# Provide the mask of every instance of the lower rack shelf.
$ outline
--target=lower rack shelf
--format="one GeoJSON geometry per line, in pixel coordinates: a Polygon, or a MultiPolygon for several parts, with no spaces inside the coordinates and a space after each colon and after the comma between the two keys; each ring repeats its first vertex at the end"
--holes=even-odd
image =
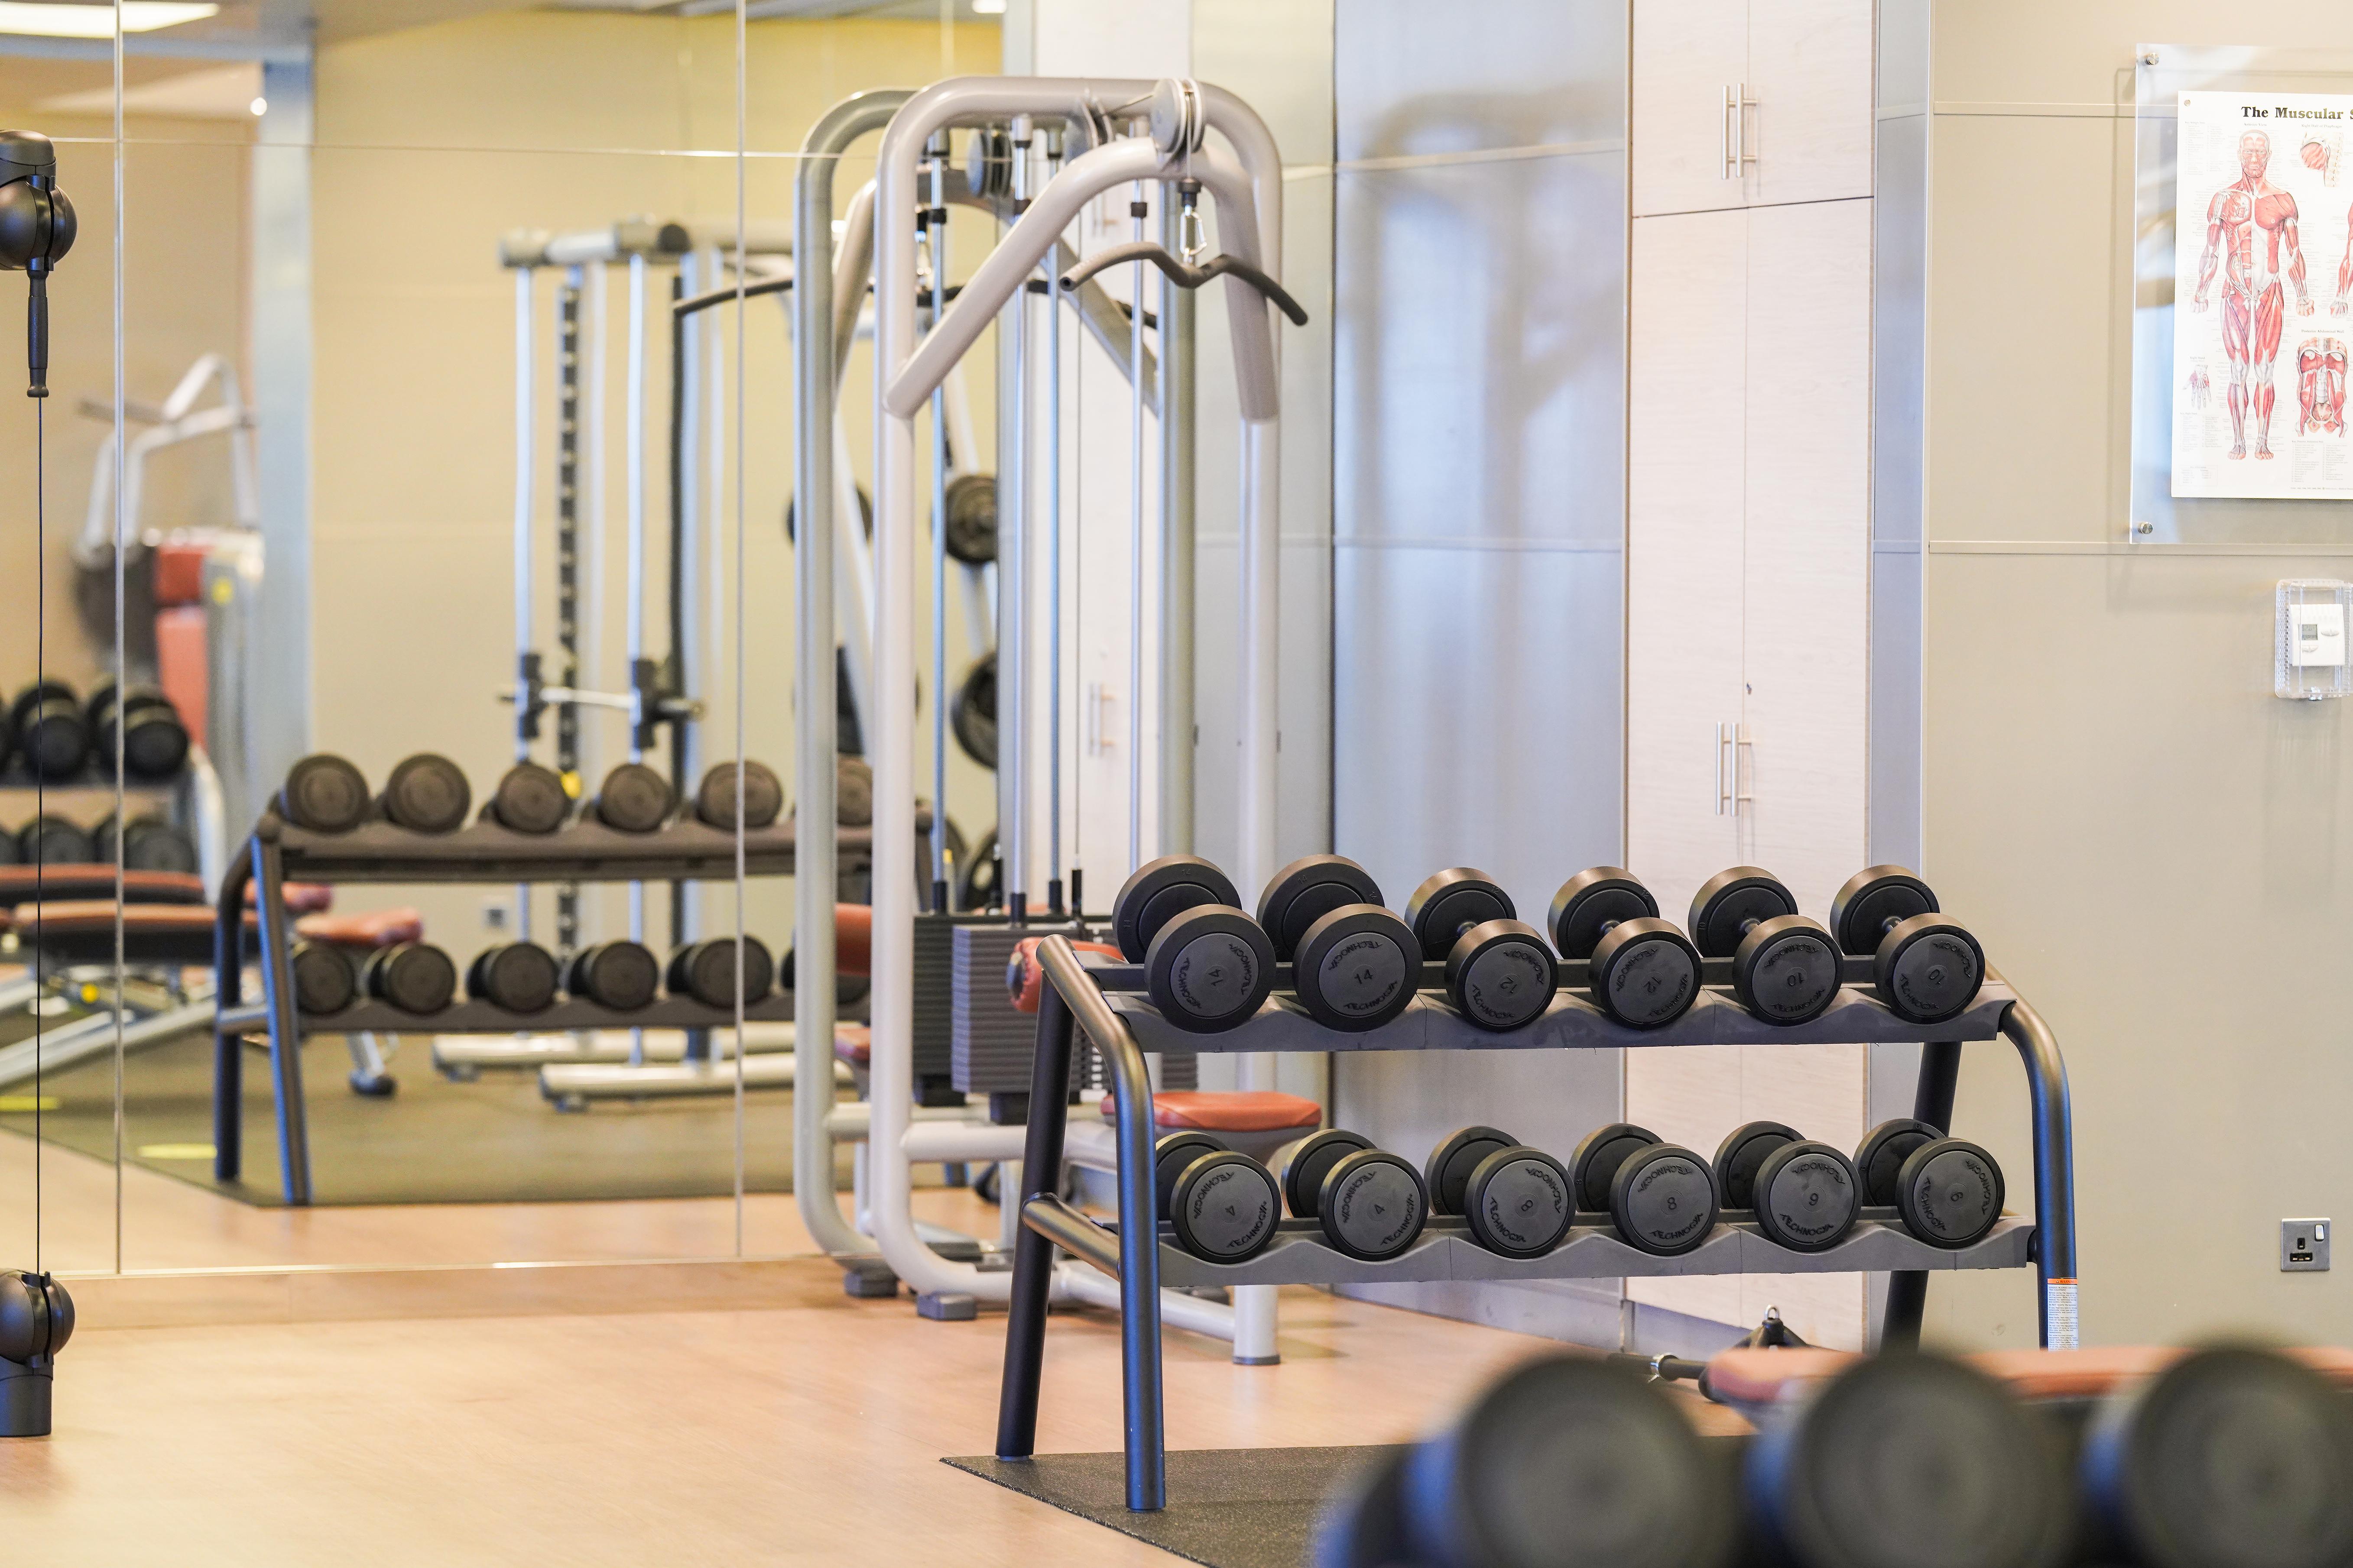
{"type": "MultiPolygon", "coordinates": [[[[735,1017],[733,1007],[715,1007],[687,998],[661,997],[638,1010],[618,1010],[583,1001],[565,1001],[530,1015],[510,1012],[485,1002],[463,1001],[432,1014],[412,1014],[381,1002],[366,1001],[334,1014],[299,1014],[298,1024],[301,1033],[476,1034],[545,1033],[585,1029],[732,1027],[735,1017]]],[[[790,992],[780,992],[745,1005],[746,1022],[790,1022],[795,1001],[790,992]]],[[[216,1027],[222,1032],[259,1032],[269,1027],[266,1007],[252,1005],[221,1012],[216,1027]]]]}
{"type": "MultiPolygon", "coordinates": [[[[1418,1242],[1397,1258],[1376,1262],[1356,1258],[1327,1245],[1314,1220],[1285,1220],[1269,1248],[1240,1265],[1203,1260],[1176,1245],[1163,1226],[1159,1259],[1160,1283],[1166,1288],[1267,1284],[1317,1285],[1971,1269],[2021,1268],[2032,1262],[2035,1226],[2031,1216],[2004,1215],[1984,1239],[1961,1250],[1935,1247],[1910,1236],[1891,1208],[1867,1208],[1848,1239],[1821,1253],[1801,1253],[1780,1247],[1738,1214],[1721,1221],[1708,1240],[1689,1253],[1669,1258],[1646,1253],[1623,1242],[1608,1224],[1577,1225],[1561,1245],[1537,1258],[1510,1258],[1487,1250],[1470,1237],[1466,1222],[1451,1215],[1432,1217],[1418,1242]]],[[[1086,1218],[1057,1201],[1033,1227],[1097,1268],[1117,1274],[1116,1226],[1086,1218]],[[1074,1223],[1100,1233],[1102,1244],[1074,1232],[1074,1223]]],[[[1043,1198],[1032,1200],[1024,1219],[1046,1206],[1043,1198]]]]}

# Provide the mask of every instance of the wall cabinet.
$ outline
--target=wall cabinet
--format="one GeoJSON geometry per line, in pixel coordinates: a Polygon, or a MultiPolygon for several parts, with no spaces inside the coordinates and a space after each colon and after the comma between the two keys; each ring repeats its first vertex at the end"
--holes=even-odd
{"type": "Polygon", "coordinates": [[[1868,196],[1873,182],[1874,16],[1873,0],[1634,0],[1630,105],[1632,211],[1636,216],[1868,196]]]}
{"type": "MultiPolygon", "coordinates": [[[[1636,219],[1631,241],[1628,559],[1628,863],[1679,923],[1702,881],[1733,864],[1759,864],[1787,882],[1805,912],[1822,919],[1837,886],[1863,865],[1866,828],[1872,209],[1867,199],[1699,212],[1636,219]]],[[[1737,1123],[1767,1117],[1847,1149],[1860,1140],[1866,1099],[1862,1047],[1628,1051],[1628,1119],[1706,1153],[1737,1123]]],[[[1630,1281],[1634,1297],[1725,1322],[1753,1323],[1769,1303],[1820,1343],[1858,1343],[1864,1296],[1857,1276],[1630,1281]]]]}

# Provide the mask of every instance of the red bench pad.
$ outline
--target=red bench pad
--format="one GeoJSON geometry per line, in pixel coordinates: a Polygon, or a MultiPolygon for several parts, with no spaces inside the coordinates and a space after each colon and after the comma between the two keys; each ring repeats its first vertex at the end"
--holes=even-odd
{"type": "MultiPolygon", "coordinates": [[[[1161,1128],[1213,1131],[1252,1132],[1314,1129],[1321,1125],[1323,1109],[1313,1100],[1276,1091],[1230,1091],[1166,1090],[1154,1095],[1155,1124],[1161,1128]]],[[[1100,1103],[1101,1113],[1107,1121],[1115,1118],[1115,1096],[1106,1093],[1100,1103]]]]}

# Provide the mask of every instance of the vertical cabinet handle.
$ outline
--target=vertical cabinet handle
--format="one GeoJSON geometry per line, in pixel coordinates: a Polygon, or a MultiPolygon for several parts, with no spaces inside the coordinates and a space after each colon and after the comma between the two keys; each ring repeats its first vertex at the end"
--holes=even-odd
{"type": "Polygon", "coordinates": [[[1754,804],[1755,796],[1753,791],[1741,789],[1741,752],[1744,747],[1749,749],[1749,777],[1753,785],[1754,769],[1753,740],[1745,725],[1736,723],[1730,727],[1733,738],[1731,752],[1731,812],[1736,816],[1742,815],[1743,803],[1754,804]]]}
{"type": "Polygon", "coordinates": [[[1719,816],[1730,814],[1735,807],[1736,784],[1731,775],[1736,769],[1736,757],[1733,749],[1732,727],[1719,721],[1715,727],[1716,813],[1719,816]]]}
{"type": "Polygon", "coordinates": [[[1748,96],[1744,82],[1727,89],[1731,124],[1730,154],[1727,179],[1742,179],[1746,165],[1757,163],[1757,155],[1746,148],[1746,110],[1756,107],[1757,100],[1748,96]]]}
{"type": "Polygon", "coordinates": [[[1727,83],[1724,88],[1720,128],[1722,154],[1720,178],[1727,182],[1740,178],[1741,164],[1740,89],[1727,83]]]}

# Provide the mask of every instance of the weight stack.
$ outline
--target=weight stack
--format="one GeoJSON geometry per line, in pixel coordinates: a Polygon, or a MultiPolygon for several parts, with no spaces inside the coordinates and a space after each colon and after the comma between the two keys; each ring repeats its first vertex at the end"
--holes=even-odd
{"type": "Polygon", "coordinates": [[[945,916],[920,914],[915,917],[913,961],[913,1066],[917,1104],[926,1106],[954,1105],[962,1102],[953,1079],[954,965],[951,921],[945,916]]]}
{"type": "MultiPolygon", "coordinates": [[[[954,1008],[951,1039],[953,1086],[966,1094],[1027,1095],[1031,1082],[1037,1018],[1014,1009],[1006,987],[1006,973],[1016,946],[1024,939],[1048,933],[1055,928],[989,922],[953,926],[951,991],[954,1008]]],[[[1160,1083],[1163,1089],[1192,1089],[1198,1086],[1197,1057],[1187,1052],[1163,1057],[1160,1083]]],[[[1097,1054],[1082,1040],[1073,1063],[1073,1089],[1100,1091],[1106,1080],[1097,1054]]],[[[916,962],[921,974],[923,937],[919,928],[916,962]]]]}

